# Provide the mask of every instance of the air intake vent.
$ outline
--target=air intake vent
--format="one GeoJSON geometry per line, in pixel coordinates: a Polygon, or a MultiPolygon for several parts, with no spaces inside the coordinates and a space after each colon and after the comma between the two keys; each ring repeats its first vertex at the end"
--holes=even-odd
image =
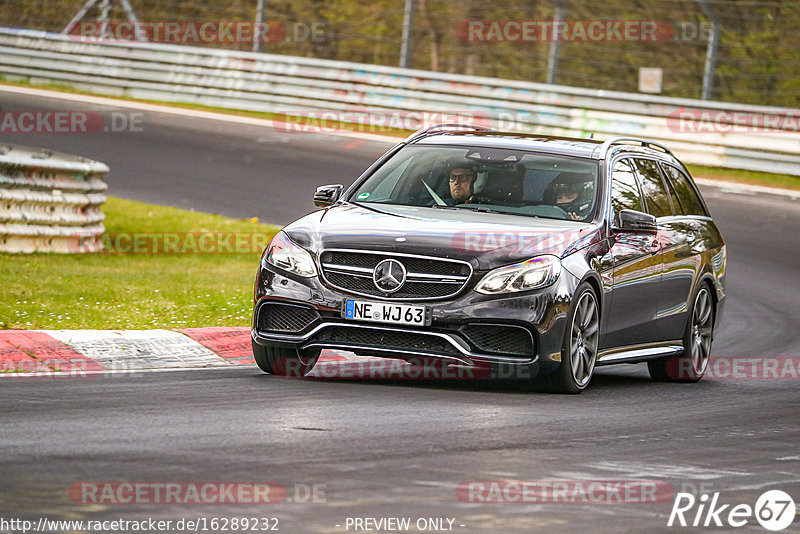
{"type": "Polygon", "coordinates": [[[531,333],[524,328],[515,326],[471,324],[463,327],[460,330],[470,343],[474,345],[478,352],[500,355],[525,356],[531,356],[534,352],[533,339],[531,333]]]}
{"type": "Polygon", "coordinates": [[[458,349],[442,338],[424,333],[407,332],[367,328],[355,328],[344,326],[331,326],[320,331],[311,341],[318,343],[335,343],[344,347],[351,346],[370,348],[378,348],[400,352],[420,352],[436,354],[459,354],[458,349]]]}
{"type": "Polygon", "coordinates": [[[280,303],[266,303],[259,308],[257,324],[257,331],[262,332],[297,333],[305,330],[318,320],[320,317],[316,310],[302,306],[280,303]]]}

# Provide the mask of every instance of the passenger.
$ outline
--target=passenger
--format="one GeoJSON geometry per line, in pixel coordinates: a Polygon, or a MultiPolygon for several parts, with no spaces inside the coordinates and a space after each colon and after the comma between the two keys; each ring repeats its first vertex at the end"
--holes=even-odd
{"type": "Polygon", "coordinates": [[[549,184],[544,196],[544,201],[562,209],[572,220],[584,220],[590,213],[593,202],[593,178],[589,174],[566,172],[562,172],[549,184]]]}

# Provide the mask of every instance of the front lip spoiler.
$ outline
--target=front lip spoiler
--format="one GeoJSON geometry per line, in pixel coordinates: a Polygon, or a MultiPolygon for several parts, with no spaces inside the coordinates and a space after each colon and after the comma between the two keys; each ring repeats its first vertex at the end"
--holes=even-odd
{"type": "Polygon", "coordinates": [[[308,343],[309,339],[320,330],[330,327],[341,327],[403,332],[419,335],[426,335],[444,339],[459,351],[459,355],[442,354],[403,350],[402,353],[412,356],[430,357],[454,361],[463,365],[476,366],[478,361],[493,363],[524,364],[532,364],[538,360],[538,355],[525,359],[477,353],[472,352],[453,336],[447,333],[415,330],[338,322],[323,322],[304,334],[298,335],[258,332],[253,328],[252,337],[259,344],[267,343],[271,341],[301,345],[301,349],[312,348],[337,348],[345,350],[356,349],[397,354],[398,350],[354,344],[328,343],[324,342],[316,343],[308,343]]]}

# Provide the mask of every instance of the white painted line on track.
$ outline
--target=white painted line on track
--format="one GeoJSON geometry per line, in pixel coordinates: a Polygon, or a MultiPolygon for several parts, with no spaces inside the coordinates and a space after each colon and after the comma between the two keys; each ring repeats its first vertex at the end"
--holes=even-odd
{"type": "Polygon", "coordinates": [[[108,369],[96,371],[69,371],[47,372],[44,376],[40,373],[4,373],[0,376],[0,380],[5,378],[38,379],[65,378],[75,378],[111,375],[122,375],[144,373],[175,372],[176,371],[206,371],[241,368],[246,369],[257,370],[256,364],[223,364],[220,365],[201,367],[173,367],[151,368],[125,369],[108,369]]]}
{"type": "Polygon", "coordinates": [[[747,471],[713,468],[691,465],[684,465],[664,464],[601,460],[583,465],[588,468],[603,471],[610,471],[615,473],[619,476],[627,476],[641,478],[671,478],[682,479],[713,480],[729,476],[746,476],[754,474],[747,471]]]}
{"type": "Polygon", "coordinates": [[[800,482],[800,479],[792,479],[788,480],[779,480],[773,481],[757,484],[733,486],[734,487],[727,488],[727,491],[759,491],[765,488],[772,487],[780,487],[800,482]]]}

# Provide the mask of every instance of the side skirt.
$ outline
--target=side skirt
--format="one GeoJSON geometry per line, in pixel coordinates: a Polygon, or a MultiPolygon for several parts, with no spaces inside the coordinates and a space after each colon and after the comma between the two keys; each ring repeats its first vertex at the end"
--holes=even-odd
{"type": "Polygon", "coordinates": [[[636,345],[603,350],[598,355],[597,365],[606,365],[618,363],[635,363],[652,359],[674,356],[680,355],[683,351],[682,341],[678,340],[671,341],[636,345]]]}

